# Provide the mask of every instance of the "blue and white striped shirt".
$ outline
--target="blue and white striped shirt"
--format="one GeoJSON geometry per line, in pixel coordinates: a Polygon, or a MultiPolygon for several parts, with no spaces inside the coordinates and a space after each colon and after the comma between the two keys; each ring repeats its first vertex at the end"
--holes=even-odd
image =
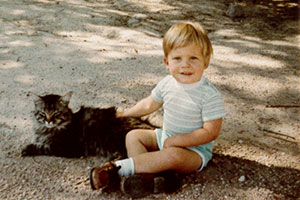
{"type": "Polygon", "coordinates": [[[160,81],[152,91],[152,96],[155,101],[163,103],[164,114],[163,119],[163,130],[173,134],[174,135],[191,132],[195,130],[203,127],[203,122],[217,119],[222,118],[226,116],[224,102],[219,91],[203,76],[200,81],[190,84],[182,84],[178,82],[170,75],[167,75],[164,79],[160,81]]]}

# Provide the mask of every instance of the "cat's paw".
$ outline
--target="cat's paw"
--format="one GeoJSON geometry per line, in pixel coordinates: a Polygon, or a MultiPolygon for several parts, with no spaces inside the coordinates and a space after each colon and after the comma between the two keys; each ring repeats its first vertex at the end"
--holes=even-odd
{"type": "Polygon", "coordinates": [[[21,155],[22,157],[35,155],[36,153],[36,146],[34,144],[30,144],[28,145],[22,150],[21,155]]]}

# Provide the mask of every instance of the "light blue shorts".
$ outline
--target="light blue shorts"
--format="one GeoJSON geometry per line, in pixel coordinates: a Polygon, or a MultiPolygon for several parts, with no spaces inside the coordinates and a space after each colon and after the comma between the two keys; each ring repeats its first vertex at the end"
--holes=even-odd
{"type": "MultiPolygon", "coordinates": [[[[187,147],[187,149],[189,149],[195,152],[201,157],[202,161],[202,166],[197,170],[198,172],[202,170],[212,158],[212,153],[213,141],[211,142],[203,145],[192,147],[187,147]]],[[[155,129],[158,146],[160,150],[163,148],[163,143],[162,139],[163,133],[162,129],[155,129]]],[[[168,138],[169,136],[171,136],[166,133],[168,138]]]]}

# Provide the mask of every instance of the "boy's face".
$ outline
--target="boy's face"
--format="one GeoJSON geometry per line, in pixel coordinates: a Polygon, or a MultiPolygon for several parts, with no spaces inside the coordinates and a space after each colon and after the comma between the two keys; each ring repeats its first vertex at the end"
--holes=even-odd
{"type": "Polygon", "coordinates": [[[207,67],[204,61],[203,55],[201,54],[201,50],[199,46],[194,44],[193,44],[178,48],[171,50],[171,51],[168,56],[164,58],[164,62],[166,66],[166,67],[170,72],[173,77],[179,82],[185,84],[189,84],[194,83],[200,80],[206,67],[207,67]]]}

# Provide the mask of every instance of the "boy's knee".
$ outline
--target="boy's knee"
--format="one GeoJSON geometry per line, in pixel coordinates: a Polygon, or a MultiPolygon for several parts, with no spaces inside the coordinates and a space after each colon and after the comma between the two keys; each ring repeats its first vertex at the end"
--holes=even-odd
{"type": "Polygon", "coordinates": [[[133,130],[132,130],[128,132],[125,138],[126,145],[130,145],[135,144],[138,142],[138,143],[142,143],[143,139],[144,141],[145,134],[143,134],[143,132],[141,130],[137,129],[133,130]]]}
{"type": "Polygon", "coordinates": [[[183,155],[184,156],[178,148],[172,147],[168,147],[170,148],[166,148],[165,151],[167,152],[166,157],[166,161],[170,163],[170,164],[174,166],[181,165],[184,160],[184,159],[183,155]]]}
{"type": "Polygon", "coordinates": [[[139,131],[135,130],[132,130],[127,133],[125,138],[126,142],[126,143],[137,139],[137,132],[139,131]]]}

